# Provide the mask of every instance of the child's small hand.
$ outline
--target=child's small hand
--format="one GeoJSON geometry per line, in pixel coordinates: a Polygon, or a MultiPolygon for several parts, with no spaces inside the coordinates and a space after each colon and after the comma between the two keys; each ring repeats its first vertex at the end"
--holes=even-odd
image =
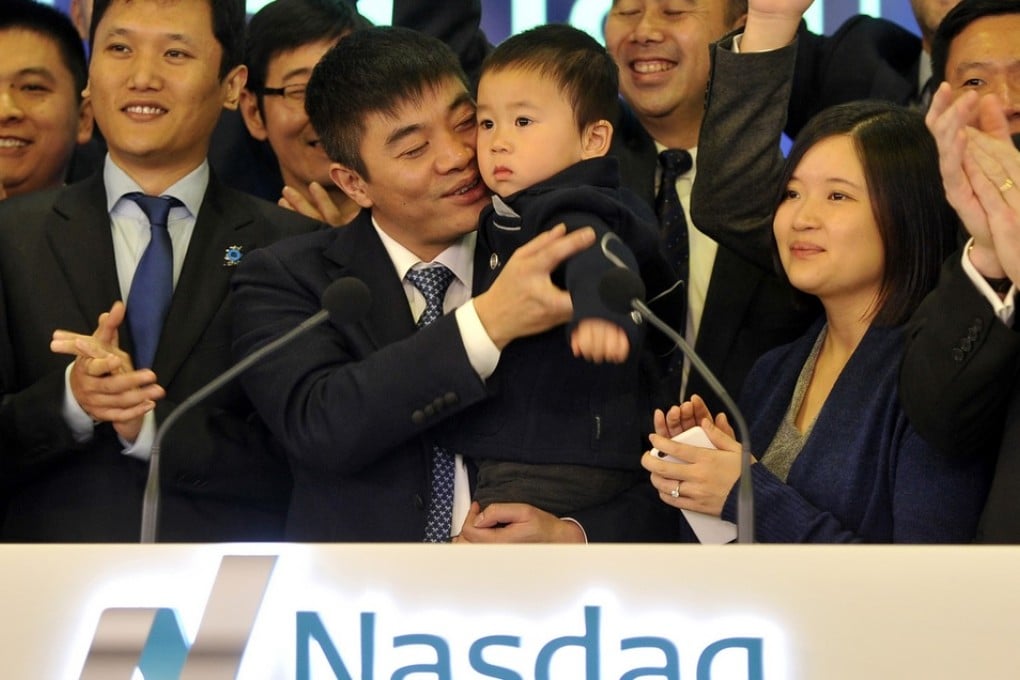
{"type": "Polygon", "coordinates": [[[617,325],[602,319],[591,318],[581,320],[571,335],[571,348],[574,356],[581,357],[593,363],[622,363],[626,360],[630,350],[628,339],[625,332],[617,325]]]}

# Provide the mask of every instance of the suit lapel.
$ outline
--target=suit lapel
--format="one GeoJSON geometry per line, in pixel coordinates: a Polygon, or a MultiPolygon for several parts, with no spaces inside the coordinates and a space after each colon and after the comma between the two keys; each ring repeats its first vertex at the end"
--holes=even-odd
{"type": "Polygon", "coordinates": [[[391,259],[374,228],[369,211],[362,211],[355,221],[338,232],[337,236],[323,252],[324,257],[336,267],[327,269],[332,280],[346,276],[357,277],[367,284],[372,294],[373,301],[367,316],[361,323],[368,333],[371,341],[376,349],[403,339],[414,333],[415,325],[402,284],[397,276],[391,259]]]}
{"type": "Polygon", "coordinates": [[[655,175],[658,164],[658,153],[653,140],[643,128],[631,110],[625,104],[621,104],[617,128],[613,136],[610,154],[616,156],[620,164],[620,175],[622,183],[635,193],[651,207],[655,205],[655,175]]]}
{"type": "Polygon", "coordinates": [[[210,177],[209,184],[203,199],[159,343],[154,361],[154,367],[162,385],[168,385],[207,329],[213,318],[223,306],[228,292],[232,268],[225,265],[225,251],[236,245],[246,253],[259,245],[255,231],[255,217],[249,205],[225,190],[214,177],[210,177]]]}
{"type": "Polygon", "coordinates": [[[728,249],[720,246],[717,251],[704,307],[704,311],[697,335],[696,350],[709,365],[722,366],[730,352],[753,296],[754,291],[763,275],[757,268],[748,266],[728,249]]]}
{"type": "Polygon", "coordinates": [[[106,209],[106,195],[101,172],[89,179],[67,187],[55,201],[52,214],[48,217],[42,228],[59,267],[66,280],[68,297],[73,299],[83,318],[84,326],[90,333],[95,329],[99,314],[108,311],[113,302],[122,298],[117,275],[109,214],[106,209]]]}

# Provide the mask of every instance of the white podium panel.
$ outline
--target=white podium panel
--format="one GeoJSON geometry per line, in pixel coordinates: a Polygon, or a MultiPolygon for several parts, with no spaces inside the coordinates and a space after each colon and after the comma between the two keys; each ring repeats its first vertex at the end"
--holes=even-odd
{"type": "Polygon", "coordinates": [[[0,546],[3,627],[0,642],[4,679],[115,678],[341,678],[353,680],[468,678],[568,680],[664,680],[1013,679],[1020,677],[1020,547],[664,546],[637,545],[537,546],[231,544],[131,546],[0,546]]]}

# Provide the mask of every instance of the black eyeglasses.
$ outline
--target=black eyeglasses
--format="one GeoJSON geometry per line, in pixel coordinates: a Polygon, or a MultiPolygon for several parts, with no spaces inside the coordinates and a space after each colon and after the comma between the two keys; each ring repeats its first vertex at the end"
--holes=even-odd
{"type": "Polygon", "coordinates": [[[280,88],[274,88],[264,87],[260,90],[262,95],[277,96],[283,97],[285,101],[303,105],[305,98],[307,87],[307,83],[293,83],[280,88]]]}

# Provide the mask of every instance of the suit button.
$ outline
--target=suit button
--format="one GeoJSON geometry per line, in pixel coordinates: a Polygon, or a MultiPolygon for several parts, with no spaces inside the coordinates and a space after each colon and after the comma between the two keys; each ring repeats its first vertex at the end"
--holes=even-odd
{"type": "Polygon", "coordinates": [[[443,410],[445,406],[445,401],[443,397],[438,397],[433,401],[432,406],[437,413],[443,410]]]}
{"type": "Polygon", "coordinates": [[[963,350],[959,348],[955,348],[952,350],[952,354],[954,361],[958,362],[962,362],[965,356],[965,354],[963,350]]]}
{"type": "Polygon", "coordinates": [[[447,406],[453,406],[459,402],[459,398],[457,394],[453,392],[449,392],[444,395],[443,400],[447,406]]]}
{"type": "Polygon", "coordinates": [[[973,341],[975,341],[979,338],[980,334],[980,329],[976,326],[972,326],[969,330],[968,334],[968,338],[973,341]]]}
{"type": "Polygon", "coordinates": [[[964,352],[969,352],[972,347],[972,342],[969,337],[967,338],[963,338],[960,345],[964,352]]]}
{"type": "Polygon", "coordinates": [[[423,499],[420,494],[415,494],[414,499],[413,498],[415,508],[419,510],[423,510],[425,508],[425,504],[423,499]]]}
{"type": "Polygon", "coordinates": [[[413,424],[418,425],[424,424],[426,417],[425,413],[421,410],[417,410],[412,413],[411,419],[413,424]]]}
{"type": "Polygon", "coordinates": [[[435,415],[436,411],[433,405],[429,404],[424,407],[423,412],[425,416],[430,418],[435,415]]]}
{"type": "Polygon", "coordinates": [[[979,317],[975,317],[973,321],[972,326],[980,332],[983,328],[983,320],[979,317]]]}

